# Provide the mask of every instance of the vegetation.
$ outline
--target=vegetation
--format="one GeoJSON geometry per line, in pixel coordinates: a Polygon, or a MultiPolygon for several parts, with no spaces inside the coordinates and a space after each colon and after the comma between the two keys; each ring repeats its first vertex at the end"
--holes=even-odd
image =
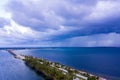
{"type": "Polygon", "coordinates": [[[12,54],[14,57],[19,59],[24,60],[25,64],[27,65],[32,69],[33,69],[39,74],[45,78],[45,80],[102,80],[105,79],[97,76],[95,76],[86,72],[80,71],[64,65],[54,62],[52,62],[42,59],[30,56],[21,55],[17,54],[13,51],[12,50],[8,50],[8,52],[12,54]]]}
{"type": "Polygon", "coordinates": [[[43,75],[41,76],[44,76],[46,80],[73,80],[73,77],[71,73],[70,74],[68,73],[69,74],[64,74],[60,69],[59,71],[56,67],[52,67],[48,64],[50,63],[45,60],[35,58],[31,57],[27,57],[26,55],[26,58],[24,60],[26,64],[37,72],[38,73],[43,75]]]}
{"type": "Polygon", "coordinates": [[[93,77],[88,77],[88,80],[96,80],[96,77],[92,76],[93,77]]]}
{"type": "Polygon", "coordinates": [[[89,74],[85,72],[81,72],[72,68],[65,66],[55,62],[50,62],[46,60],[38,58],[35,58],[31,56],[25,56],[25,59],[24,59],[26,66],[27,64],[30,68],[35,70],[38,74],[42,75],[45,79],[46,80],[74,80],[75,78],[79,78],[79,80],[86,80],[85,78],[82,78],[78,76],[76,76],[76,74],[79,75],[86,77],[87,79],[88,80],[100,80],[98,79],[99,77],[94,76],[90,76],[89,74]]]}

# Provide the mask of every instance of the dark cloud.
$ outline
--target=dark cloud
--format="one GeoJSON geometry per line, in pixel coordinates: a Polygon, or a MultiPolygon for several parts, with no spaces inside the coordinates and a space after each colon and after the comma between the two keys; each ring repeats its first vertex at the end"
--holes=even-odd
{"type": "Polygon", "coordinates": [[[108,33],[110,34],[100,34],[85,36],[78,36],[66,39],[66,40],[58,42],[59,44],[59,46],[62,46],[69,47],[67,46],[72,47],[104,47],[102,46],[107,47],[119,47],[120,45],[120,43],[118,43],[120,39],[120,34],[112,33],[108,33]]]}
{"type": "Polygon", "coordinates": [[[7,10],[12,13],[12,19],[16,22],[21,25],[27,26],[33,28],[33,29],[41,31],[47,29],[47,28],[58,29],[58,28],[60,24],[61,20],[55,13],[54,15],[54,11],[53,9],[53,13],[46,10],[47,8],[40,6],[40,4],[37,4],[37,5],[33,3],[29,2],[28,1],[27,5],[23,2],[17,0],[13,0],[9,2],[7,6],[7,10]]]}
{"type": "Polygon", "coordinates": [[[103,20],[98,22],[95,22],[95,23],[89,23],[89,24],[86,24],[86,28],[89,28],[84,30],[84,32],[89,33],[89,34],[111,33],[112,32],[120,33],[120,22],[119,21],[120,21],[120,16],[116,18],[111,18],[110,20],[109,18],[107,20],[103,20]],[[89,29],[90,28],[90,29],[89,29]]]}
{"type": "Polygon", "coordinates": [[[46,1],[42,0],[35,2],[31,0],[29,1],[25,1],[11,0],[7,5],[7,10],[12,13],[12,19],[17,23],[21,25],[26,26],[38,31],[44,31],[50,29],[59,30],[60,28],[60,26],[64,26],[66,29],[70,27],[77,28],[77,31],[76,29],[72,31],[68,31],[68,33],[65,33],[53,36],[52,38],[55,39],[60,39],[70,38],[76,36],[83,36],[96,34],[107,33],[115,32],[116,33],[120,33],[120,17],[118,13],[120,13],[120,10],[116,9],[116,7],[120,7],[119,6],[117,1],[108,0],[110,1],[100,0],[63,0],[59,1],[55,0],[51,1],[47,0],[46,1]],[[108,6],[105,6],[106,5],[108,6]]]}
{"type": "MultiPolygon", "coordinates": [[[[102,34],[115,33],[113,32],[118,33],[120,33],[120,24],[119,20],[120,22],[120,17],[116,17],[118,18],[114,18],[105,20],[98,22],[92,23],[94,22],[87,24],[82,25],[85,26],[83,28],[79,28],[75,30],[68,32],[70,33],[63,34],[56,36],[53,37],[53,40],[58,40],[70,38],[80,36],[88,36],[96,34],[102,34]]],[[[72,26],[77,25],[75,26],[79,26],[79,23],[78,25],[76,24],[71,24],[72,26]]]]}
{"type": "Polygon", "coordinates": [[[67,0],[73,3],[78,4],[88,5],[92,5],[92,6],[96,4],[98,0],[67,0]]]}
{"type": "MultiPolygon", "coordinates": [[[[53,2],[53,3],[48,1],[48,3],[46,2],[45,4],[44,0],[42,3],[42,0],[37,2],[37,4],[33,2],[34,3],[30,2],[26,3],[23,1],[13,0],[9,2],[7,6],[7,10],[12,13],[12,19],[18,23],[19,24],[30,27],[36,30],[45,30],[50,28],[51,29],[59,29],[59,28],[61,25],[66,26],[72,26],[79,27],[81,25],[80,22],[84,16],[89,15],[91,11],[90,6],[88,10],[88,8],[85,4],[85,6],[81,5],[77,5],[71,1],[70,3],[70,1],[66,1],[62,0],[61,2],[55,1],[57,2],[53,2]],[[45,5],[42,5],[43,4],[45,5]]],[[[80,1],[80,4],[85,3],[87,3],[83,1],[80,1]]]]}
{"type": "Polygon", "coordinates": [[[22,25],[34,28],[38,28],[36,27],[40,26],[44,27],[41,25],[44,25],[43,20],[42,22],[43,18],[43,17],[39,15],[42,15],[37,12],[36,11],[36,10],[31,7],[30,8],[31,4],[29,4],[29,6],[26,5],[21,2],[16,0],[12,0],[7,6],[7,10],[11,12],[12,14],[12,19],[19,24],[22,25]]]}

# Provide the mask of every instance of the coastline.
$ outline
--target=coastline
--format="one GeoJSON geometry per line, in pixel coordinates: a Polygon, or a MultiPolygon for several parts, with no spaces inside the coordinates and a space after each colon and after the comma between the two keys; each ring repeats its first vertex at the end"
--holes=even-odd
{"type": "MultiPolygon", "coordinates": [[[[53,67],[54,66],[54,68],[56,68],[56,66],[59,66],[59,68],[56,69],[59,69],[59,71],[62,71],[65,74],[66,71],[66,74],[67,74],[68,70],[67,68],[69,68],[69,70],[71,70],[72,72],[74,72],[73,74],[74,74],[74,77],[72,77],[73,79],[71,79],[71,80],[106,80],[106,79],[98,76],[96,76],[86,72],[80,71],[72,68],[55,62],[51,62],[43,59],[37,58],[36,57],[32,57],[32,56],[25,56],[25,55],[20,55],[15,52],[15,51],[12,50],[7,50],[9,53],[12,53],[12,54],[16,58],[24,60],[27,65],[29,64],[25,60],[29,58],[31,59],[36,59],[37,60],[38,59],[38,60],[41,60],[46,62],[50,64],[52,64],[52,65],[49,65],[49,67],[53,67]],[[63,66],[63,67],[60,67],[60,66],[63,66]],[[75,71],[78,73],[75,73],[75,71]],[[18,56],[16,57],[16,56],[18,56]],[[55,64],[53,65],[53,64],[55,64]],[[22,58],[21,58],[22,57],[22,58]],[[24,57],[24,58],[23,57],[24,57]]],[[[44,77],[45,76],[45,77],[47,76],[46,73],[44,71],[40,71],[33,69],[40,74],[42,73],[44,77]]],[[[51,80],[56,80],[51,78],[51,80]]],[[[65,80],[65,79],[62,79],[62,80],[65,80]]],[[[41,64],[39,63],[39,65],[41,64]]],[[[31,66],[29,65],[29,67],[31,66]]],[[[36,67],[36,66],[33,66],[36,67]]],[[[70,79],[69,80],[70,80],[70,79]]]]}

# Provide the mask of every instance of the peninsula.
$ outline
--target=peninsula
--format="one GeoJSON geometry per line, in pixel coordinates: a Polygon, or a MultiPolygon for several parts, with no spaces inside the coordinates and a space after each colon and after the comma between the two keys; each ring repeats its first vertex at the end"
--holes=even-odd
{"type": "Polygon", "coordinates": [[[17,54],[14,50],[6,50],[16,58],[23,60],[27,66],[28,66],[32,69],[36,71],[38,74],[42,75],[45,79],[46,80],[105,80],[107,79],[97,76],[93,75],[89,73],[83,71],[77,70],[68,66],[66,66],[56,62],[52,62],[44,59],[31,56],[17,54]]]}

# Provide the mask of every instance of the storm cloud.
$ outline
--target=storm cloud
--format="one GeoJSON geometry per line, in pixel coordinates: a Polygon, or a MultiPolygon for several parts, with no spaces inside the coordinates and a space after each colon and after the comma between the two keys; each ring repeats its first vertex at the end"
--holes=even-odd
{"type": "MultiPolygon", "coordinates": [[[[0,27],[2,27],[0,31],[5,33],[17,34],[18,35],[14,35],[13,38],[9,38],[10,40],[7,41],[13,41],[14,44],[28,44],[26,45],[32,44],[36,45],[35,44],[44,46],[120,46],[120,44],[115,43],[120,40],[119,36],[120,34],[120,6],[119,4],[120,2],[119,0],[59,0],[61,1],[55,0],[9,0],[4,7],[5,11],[11,14],[11,18],[7,20],[11,22],[10,23],[9,25],[7,21],[1,18],[0,21],[0,27]],[[22,33],[22,29],[27,31],[23,31],[22,33]],[[76,44],[76,43],[80,43],[81,44],[76,44]],[[14,22],[14,24],[11,23],[14,22]],[[108,37],[107,39],[105,38],[108,37]]],[[[8,39],[8,34],[6,34],[4,38],[1,34],[0,37],[4,41],[5,41],[7,37],[8,39]]]]}

